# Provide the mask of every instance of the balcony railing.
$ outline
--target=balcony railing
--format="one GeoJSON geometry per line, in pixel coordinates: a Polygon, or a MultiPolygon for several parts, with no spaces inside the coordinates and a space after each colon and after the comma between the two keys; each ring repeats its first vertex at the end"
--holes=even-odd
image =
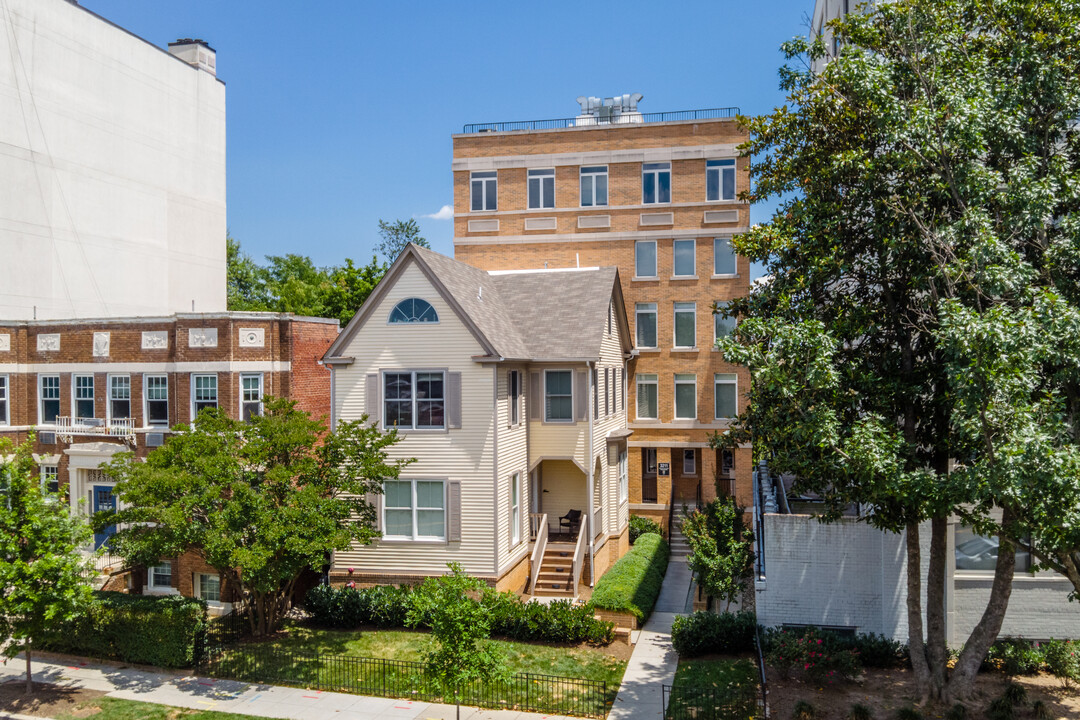
{"type": "Polygon", "coordinates": [[[466,124],[463,129],[464,134],[491,132],[502,132],[520,130],[547,130],[589,126],[599,126],[692,120],[721,119],[733,118],[741,114],[738,107],[704,109],[649,113],[640,113],[636,112],[616,114],[605,117],[586,115],[569,118],[466,124]]]}
{"type": "Polygon", "coordinates": [[[69,443],[74,436],[88,436],[118,438],[133,442],[135,438],[135,420],[131,418],[116,418],[107,420],[99,418],[74,418],[67,416],[58,416],[55,422],[55,431],[62,441],[69,443]]]}

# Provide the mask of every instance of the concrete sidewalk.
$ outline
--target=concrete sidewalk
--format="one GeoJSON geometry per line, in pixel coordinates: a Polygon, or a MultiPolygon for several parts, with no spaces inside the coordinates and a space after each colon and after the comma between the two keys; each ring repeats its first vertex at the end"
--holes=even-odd
{"type": "Polygon", "coordinates": [[[690,593],[692,575],[684,557],[671,557],[655,608],[641,632],[627,667],[619,692],[609,716],[609,720],[621,720],[625,718],[662,718],[664,714],[661,684],[672,685],[679,658],[671,646],[671,628],[676,615],[689,612],[692,601],[690,593]]]}
{"type": "MultiPolygon", "coordinates": [[[[184,675],[158,673],[102,663],[81,662],[73,664],[50,660],[32,662],[34,680],[66,687],[100,690],[112,697],[203,710],[240,713],[263,717],[303,720],[449,720],[455,718],[455,706],[248,683],[184,675]]],[[[479,710],[462,706],[461,717],[468,720],[572,720],[558,716],[512,711],[479,710]]],[[[25,660],[20,659],[0,666],[0,682],[24,676],[25,660]]],[[[0,709],[0,719],[6,715],[0,709]]]]}

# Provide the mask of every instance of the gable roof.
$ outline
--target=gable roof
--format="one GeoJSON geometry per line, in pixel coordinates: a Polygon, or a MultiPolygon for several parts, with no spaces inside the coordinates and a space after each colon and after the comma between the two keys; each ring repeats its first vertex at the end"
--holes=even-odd
{"type": "Polygon", "coordinates": [[[353,319],[323,357],[332,362],[348,344],[403,269],[414,262],[470,329],[487,354],[493,358],[536,361],[593,360],[599,357],[607,321],[608,307],[614,302],[624,353],[630,350],[629,332],[617,269],[613,267],[493,273],[482,270],[411,243],[401,254],[353,319]]]}

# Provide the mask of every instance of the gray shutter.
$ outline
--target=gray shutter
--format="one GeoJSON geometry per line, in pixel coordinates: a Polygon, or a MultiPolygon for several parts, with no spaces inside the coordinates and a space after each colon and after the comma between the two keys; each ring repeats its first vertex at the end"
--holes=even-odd
{"type": "Polygon", "coordinates": [[[368,417],[368,422],[379,422],[380,418],[379,407],[380,409],[379,394],[379,374],[375,373],[366,375],[365,400],[365,412],[368,417]]]}
{"type": "Polygon", "coordinates": [[[375,529],[380,532],[382,532],[382,501],[383,495],[380,493],[367,493],[365,496],[365,501],[375,508],[376,519],[375,520],[375,529]]]}
{"type": "Polygon", "coordinates": [[[541,420],[541,409],[543,401],[543,397],[541,393],[541,374],[533,371],[530,375],[529,391],[527,399],[527,403],[529,407],[529,417],[533,420],[541,420]]]}
{"type": "Polygon", "coordinates": [[[446,534],[447,542],[460,542],[461,538],[461,494],[459,481],[447,481],[447,513],[446,534]]]}
{"type": "Polygon", "coordinates": [[[462,374],[459,372],[448,372],[447,395],[447,423],[449,428],[460,428],[462,417],[461,400],[462,386],[462,374]]]}
{"type": "Polygon", "coordinates": [[[585,421],[587,417],[588,392],[587,391],[587,374],[583,371],[578,370],[574,372],[576,383],[574,394],[575,415],[577,421],[585,421]]]}

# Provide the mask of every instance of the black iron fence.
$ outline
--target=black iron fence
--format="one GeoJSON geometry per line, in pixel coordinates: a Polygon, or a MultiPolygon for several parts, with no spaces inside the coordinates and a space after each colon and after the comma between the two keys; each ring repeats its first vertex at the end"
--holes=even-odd
{"type": "Polygon", "coordinates": [[[194,657],[196,665],[202,663],[209,653],[214,652],[226,646],[234,644],[251,633],[251,629],[246,606],[241,604],[237,603],[230,612],[223,615],[208,618],[206,625],[202,633],[196,637],[194,657]]]}
{"type": "MultiPolygon", "coordinates": [[[[453,697],[444,697],[424,675],[423,665],[417,662],[325,654],[284,651],[267,646],[243,645],[230,647],[216,647],[205,653],[198,669],[200,673],[215,677],[253,682],[298,686],[319,690],[435,702],[454,703],[453,697]]],[[[588,717],[605,717],[613,701],[606,682],[535,674],[517,674],[504,681],[476,681],[463,686],[460,692],[460,702],[466,706],[588,717]]]]}
{"type": "Polygon", "coordinates": [[[726,107],[692,110],[649,113],[625,113],[604,118],[587,116],[581,117],[537,120],[466,124],[463,129],[463,133],[501,132],[519,130],[539,130],[560,129],[585,126],[602,126],[651,122],[670,122],[684,120],[699,120],[733,118],[740,114],[739,107],[726,107]]]}
{"type": "Polygon", "coordinates": [[[665,709],[664,720],[746,720],[765,717],[759,706],[756,689],[751,687],[739,690],[662,685],[662,698],[665,709]]]}

